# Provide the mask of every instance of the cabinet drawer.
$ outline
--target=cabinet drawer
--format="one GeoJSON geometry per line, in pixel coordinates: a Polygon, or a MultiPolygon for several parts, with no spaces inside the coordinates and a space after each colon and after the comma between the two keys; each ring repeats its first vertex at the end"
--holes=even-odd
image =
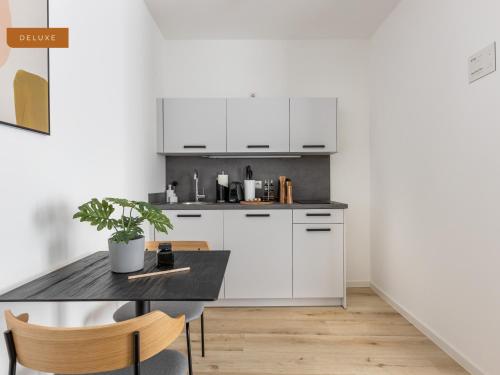
{"type": "Polygon", "coordinates": [[[343,296],[344,289],[343,280],[343,224],[293,224],[293,298],[338,298],[343,296]]]}
{"type": "Polygon", "coordinates": [[[339,223],[344,223],[343,210],[333,209],[294,209],[293,212],[293,223],[330,223],[334,224],[339,223]]]}

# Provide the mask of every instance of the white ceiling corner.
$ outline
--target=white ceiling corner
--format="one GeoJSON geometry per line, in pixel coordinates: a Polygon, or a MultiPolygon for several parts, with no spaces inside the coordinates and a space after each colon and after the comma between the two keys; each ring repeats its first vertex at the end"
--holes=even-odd
{"type": "Polygon", "coordinates": [[[145,0],[152,15],[166,39],[324,39],[350,38],[367,38],[371,36],[399,2],[401,0],[145,0]]]}

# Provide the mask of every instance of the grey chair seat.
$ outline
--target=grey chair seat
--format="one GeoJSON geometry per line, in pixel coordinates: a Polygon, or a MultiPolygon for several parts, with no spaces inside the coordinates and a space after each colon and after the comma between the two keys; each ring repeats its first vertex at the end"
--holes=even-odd
{"type": "MultiPolygon", "coordinates": [[[[171,317],[176,317],[184,314],[187,322],[200,318],[204,308],[204,303],[197,301],[151,301],[151,311],[159,310],[165,313],[171,317]]],[[[134,302],[129,302],[121,307],[114,313],[113,317],[116,322],[120,322],[126,320],[134,318],[136,315],[134,302]]]]}
{"type": "MultiPolygon", "coordinates": [[[[185,375],[188,370],[188,363],[186,357],[180,352],[173,350],[164,350],[148,360],[141,362],[141,375],[185,375]]],[[[134,375],[134,366],[122,369],[106,372],[97,373],[91,375],[134,375]]]]}

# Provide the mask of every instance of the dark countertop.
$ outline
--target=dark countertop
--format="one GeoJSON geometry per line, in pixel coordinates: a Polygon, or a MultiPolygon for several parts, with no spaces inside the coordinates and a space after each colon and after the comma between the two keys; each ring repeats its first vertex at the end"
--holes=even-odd
{"type": "Polygon", "coordinates": [[[176,203],[178,204],[156,203],[152,203],[154,206],[163,210],[239,210],[258,210],[281,209],[348,209],[348,204],[337,202],[332,202],[326,203],[300,203],[286,204],[274,203],[270,205],[246,205],[235,203],[220,203],[188,204],[176,203]]]}

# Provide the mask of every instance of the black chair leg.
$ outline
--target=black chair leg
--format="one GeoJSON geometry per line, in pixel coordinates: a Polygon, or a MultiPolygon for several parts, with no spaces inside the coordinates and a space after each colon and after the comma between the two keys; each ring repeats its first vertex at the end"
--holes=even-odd
{"type": "Polygon", "coordinates": [[[189,371],[189,375],[193,375],[192,369],[192,365],[191,346],[190,335],[189,322],[187,322],[186,325],[186,335],[187,345],[188,359],[189,371]]]}
{"type": "Polygon", "coordinates": [[[11,329],[9,330],[4,332],[4,336],[6,343],[9,359],[9,375],[16,375],[17,356],[16,352],[13,338],[11,329]]]}
{"type": "Polygon", "coordinates": [[[205,344],[204,327],[204,316],[202,312],[201,317],[201,341],[202,353],[202,357],[205,357],[205,344]]]}

